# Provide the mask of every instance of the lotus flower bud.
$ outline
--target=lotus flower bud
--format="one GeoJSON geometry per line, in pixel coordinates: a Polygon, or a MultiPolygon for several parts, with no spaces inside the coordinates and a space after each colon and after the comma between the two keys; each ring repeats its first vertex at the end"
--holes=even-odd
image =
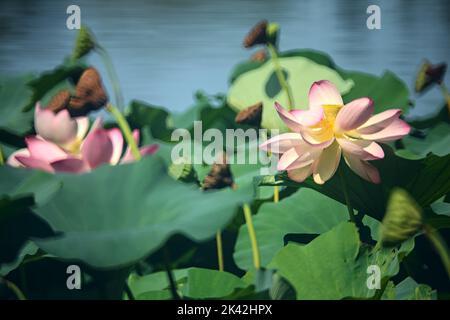
{"type": "Polygon", "coordinates": [[[422,218],[422,210],[416,202],[405,190],[396,187],[392,192],[388,201],[386,213],[383,219],[381,227],[381,240],[383,244],[394,245],[406,240],[418,232],[421,228],[423,223],[422,218]]]}
{"type": "Polygon", "coordinates": [[[278,24],[276,23],[270,23],[267,27],[266,29],[267,41],[275,46],[276,46],[279,30],[280,29],[278,24]]]}
{"type": "Polygon", "coordinates": [[[72,98],[70,102],[70,106],[69,111],[72,116],[80,116],[85,115],[91,111],[100,109],[102,107],[107,103],[108,99],[107,95],[102,83],[100,75],[96,69],[91,67],[85,70],[81,76],[77,84],[75,94],[72,98]]]}
{"type": "Polygon", "coordinates": [[[40,104],[37,102],[35,109],[34,125],[37,135],[46,140],[54,143],[58,145],[66,145],[72,142],[76,139],[78,131],[82,129],[79,125],[83,120],[79,119],[77,120],[70,117],[69,113],[66,109],[55,112],[54,110],[45,109],[41,109],[40,104]]]}
{"type": "Polygon", "coordinates": [[[196,172],[193,167],[191,163],[178,163],[177,164],[173,163],[169,166],[169,174],[174,178],[181,181],[186,182],[198,182],[198,178],[196,172]]]}
{"type": "Polygon", "coordinates": [[[76,40],[75,46],[72,57],[76,60],[88,54],[91,50],[95,48],[96,44],[94,37],[91,32],[87,27],[83,26],[82,26],[79,31],[76,40]]]}
{"type": "Polygon", "coordinates": [[[239,124],[245,124],[257,127],[261,127],[260,126],[262,118],[262,110],[263,106],[262,102],[260,102],[243,110],[238,113],[235,118],[235,122],[239,124]]]}
{"type": "Polygon", "coordinates": [[[416,78],[415,85],[415,90],[417,93],[421,93],[434,84],[440,84],[444,78],[447,66],[444,62],[439,64],[433,65],[426,59],[421,66],[416,78]]]}

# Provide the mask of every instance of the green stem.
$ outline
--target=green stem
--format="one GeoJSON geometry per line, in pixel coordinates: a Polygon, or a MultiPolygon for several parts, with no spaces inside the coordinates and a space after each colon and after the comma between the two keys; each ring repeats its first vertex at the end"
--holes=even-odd
{"type": "Polygon", "coordinates": [[[135,300],[135,298],[127,282],[125,282],[125,286],[124,289],[127,296],[129,300],[135,300]]]}
{"type": "Polygon", "coordinates": [[[172,296],[173,300],[180,300],[180,297],[178,293],[177,288],[176,282],[172,271],[170,265],[170,255],[167,246],[165,246],[163,250],[164,252],[165,267],[168,278],[170,289],[172,296]]]}
{"type": "Polygon", "coordinates": [[[256,269],[260,269],[260,256],[255,230],[253,225],[252,216],[251,210],[249,205],[248,204],[244,204],[243,209],[246,223],[251,243],[251,244],[254,266],[256,269]]]}
{"type": "Polygon", "coordinates": [[[28,292],[27,291],[27,283],[26,270],[26,266],[23,262],[19,267],[20,279],[20,284],[24,293],[28,292]]]}
{"type": "MultiPolygon", "coordinates": [[[[279,202],[279,188],[278,186],[274,186],[273,189],[274,192],[273,201],[275,203],[279,202]]],[[[267,141],[268,137],[267,138],[267,133],[264,131],[260,132],[260,133],[263,137],[264,141],[267,141]]],[[[271,157],[272,154],[271,151],[267,151],[267,156],[270,157],[271,157]]]]}
{"type": "Polygon", "coordinates": [[[27,300],[25,296],[19,287],[18,287],[12,282],[4,278],[0,278],[0,282],[3,282],[16,296],[19,300],[27,300]]]}
{"type": "Polygon", "coordinates": [[[278,186],[274,186],[274,192],[273,201],[274,203],[278,203],[279,201],[279,188],[278,186]]]}
{"type": "Polygon", "coordinates": [[[378,251],[379,250],[380,250],[382,245],[381,240],[378,240],[373,249],[371,250],[374,252],[378,251]]]}
{"type": "Polygon", "coordinates": [[[218,261],[219,271],[224,271],[224,266],[223,249],[221,232],[220,229],[216,234],[216,239],[217,251],[218,261]]]}
{"type": "Polygon", "coordinates": [[[277,49],[270,43],[268,43],[267,46],[269,51],[271,55],[272,60],[274,64],[275,70],[276,75],[281,86],[285,91],[287,95],[289,104],[288,109],[289,110],[293,109],[295,105],[294,106],[294,101],[292,93],[288,83],[287,82],[284,76],[281,65],[278,58],[277,49]]]}
{"type": "Polygon", "coordinates": [[[0,144],[0,166],[4,165],[5,164],[3,150],[2,151],[2,147],[0,144]]]}
{"type": "Polygon", "coordinates": [[[441,81],[440,84],[439,84],[444,97],[446,100],[447,107],[449,116],[450,118],[450,94],[448,90],[443,81],[441,81]]]}
{"type": "Polygon", "coordinates": [[[448,99],[450,95],[450,94],[446,86],[442,80],[439,84],[439,85],[444,96],[444,98],[448,99]]]}
{"type": "Polygon", "coordinates": [[[116,120],[125,138],[125,139],[131,150],[131,152],[136,161],[139,161],[141,158],[140,152],[135,140],[134,139],[130,128],[128,123],[122,113],[116,108],[112,105],[108,104],[106,108],[107,111],[111,113],[116,120]]]}
{"type": "Polygon", "coordinates": [[[115,98],[117,106],[118,106],[119,110],[124,111],[124,101],[120,85],[119,80],[117,75],[111,58],[106,49],[98,44],[97,43],[95,48],[97,52],[100,56],[105,66],[115,94],[115,98]]]}
{"type": "Polygon", "coordinates": [[[450,257],[449,252],[447,246],[445,242],[440,235],[437,230],[436,230],[432,227],[428,225],[424,225],[424,228],[425,234],[433,245],[441,258],[443,264],[445,268],[449,278],[450,278],[450,257]]]}
{"type": "Polygon", "coordinates": [[[341,184],[344,195],[345,200],[347,207],[348,212],[350,221],[354,222],[355,224],[355,219],[353,207],[352,208],[348,192],[347,185],[346,185],[344,176],[342,172],[342,170],[338,170],[341,184]]]}

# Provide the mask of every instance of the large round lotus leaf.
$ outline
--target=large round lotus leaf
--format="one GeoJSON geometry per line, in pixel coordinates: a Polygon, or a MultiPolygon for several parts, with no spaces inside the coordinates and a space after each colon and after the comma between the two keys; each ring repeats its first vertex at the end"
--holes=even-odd
{"type": "MultiPolygon", "coordinates": [[[[442,157],[431,155],[419,160],[409,160],[396,156],[388,146],[384,146],[385,159],[370,162],[377,167],[380,173],[382,183],[378,184],[369,183],[350,170],[345,164],[341,163],[338,170],[342,170],[347,185],[351,186],[348,191],[351,204],[356,209],[381,221],[384,214],[388,196],[393,187],[401,187],[408,190],[421,207],[426,207],[450,192],[450,155],[442,157]]],[[[316,184],[310,177],[301,184],[288,179],[284,173],[275,178],[280,180],[275,182],[274,177],[267,176],[260,181],[260,185],[270,185],[274,184],[295,187],[306,186],[345,204],[345,198],[342,189],[339,174],[335,174],[327,183],[320,185],[316,184]]]]}
{"type": "MultiPolygon", "coordinates": [[[[280,103],[286,108],[288,108],[288,101],[286,93],[281,88],[274,71],[274,67],[273,62],[269,61],[260,67],[240,75],[232,84],[228,94],[228,102],[230,106],[238,111],[242,110],[257,103],[262,102],[263,106],[262,126],[271,129],[279,129],[287,132],[287,128],[277,115],[274,105],[276,101],[280,103]]],[[[298,57],[282,57],[279,60],[292,92],[295,104],[295,109],[304,109],[308,108],[308,93],[313,82],[321,80],[328,80],[334,83],[342,94],[346,93],[353,87],[353,80],[345,80],[334,70],[326,66],[321,65],[307,58],[298,57]]]]}
{"type": "Polygon", "coordinates": [[[370,250],[366,247],[361,245],[357,229],[353,223],[343,222],[331,230],[321,235],[306,245],[302,245],[291,243],[279,251],[269,266],[278,270],[278,273],[290,283],[296,291],[297,299],[332,299],[355,298],[370,298],[375,295],[376,289],[367,287],[368,273],[368,266],[375,265],[380,267],[381,280],[392,276],[398,273],[400,260],[406,252],[401,248],[392,250],[388,248],[374,249],[370,250]]]}
{"type": "Polygon", "coordinates": [[[60,237],[36,240],[37,245],[49,253],[61,258],[70,259],[79,259],[95,267],[111,267],[128,264],[146,256],[162,246],[167,238],[176,233],[181,233],[197,241],[203,240],[211,237],[229,222],[238,206],[252,198],[252,188],[239,188],[238,192],[231,189],[204,193],[195,186],[181,183],[168,176],[161,160],[156,157],[149,157],[137,163],[127,165],[102,167],[88,174],[78,175],[60,174],[63,186],[49,202],[36,210],[38,214],[47,221],[55,231],[63,232],[60,237]]]}
{"type": "MultiPolygon", "coordinates": [[[[278,203],[269,202],[262,205],[254,219],[254,225],[260,252],[262,265],[266,266],[276,254],[284,246],[284,237],[289,234],[320,234],[329,230],[341,222],[348,220],[348,214],[346,206],[332,199],[313,190],[305,188],[301,188],[290,196],[282,200],[278,203]]],[[[241,226],[235,248],[234,257],[236,263],[241,269],[246,270],[250,269],[253,264],[252,259],[251,246],[247,226],[241,226]]]]}
{"type": "Polygon", "coordinates": [[[442,122],[437,125],[428,131],[425,138],[420,138],[411,136],[407,136],[402,140],[404,145],[404,149],[397,150],[396,154],[402,157],[409,159],[420,159],[425,158],[428,154],[432,153],[439,156],[447,156],[450,152],[450,124],[442,122]]]}
{"type": "Polygon", "coordinates": [[[0,167],[0,175],[1,179],[0,190],[0,199],[7,197],[14,198],[28,196],[33,196],[34,200],[33,201],[37,203],[42,204],[50,198],[57,191],[60,186],[59,180],[53,175],[45,172],[20,168],[16,168],[6,165],[0,167]]]}
{"type": "MultiPolygon", "coordinates": [[[[179,293],[184,297],[195,299],[202,299],[221,298],[230,295],[236,290],[247,287],[247,283],[233,274],[226,272],[215,270],[193,267],[193,268],[174,270],[173,274],[179,293]]],[[[157,297],[160,299],[170,299],[171,295],[169,290],[170,286],[166,272],[161,271],[143,276],[132,274],[128,280],[128,284],[134,296],[139,300],[154,299],[157,297]]]]}
{"type": "Polygon", "coordinates": [[[25,77],[5,79],[0,79],[0,97],[1,101],[0,116],[0,130],[4,130],[17,135],[23,134],[30,130],[33,117],[33,112],[24,112],[23,109],[31,100],[33,92],[26,84],[30,77],[26,76],[25,77]]]}
{"type": "Polygon", "coordinates": [[[429,286],[425,284],[420,284],[416,282],[413,278],[408,277],[395,286],[392,282],[388,283],[384,293],[382,299],[389,300],[437,300],[437,292],[429,286]]]}
{"type": "Polygon", "coordinates": [[[38,251],[38,247],[32,242],[30,241],[25,244],[25,246],[20,250],[19,254],[15,260],[9,263],[4,264],[0,264],[0,276],[5,276],[12,271],[18,267],[22,262],[24,258],[28,255],[32,256],[33,255],[38,251]]]}

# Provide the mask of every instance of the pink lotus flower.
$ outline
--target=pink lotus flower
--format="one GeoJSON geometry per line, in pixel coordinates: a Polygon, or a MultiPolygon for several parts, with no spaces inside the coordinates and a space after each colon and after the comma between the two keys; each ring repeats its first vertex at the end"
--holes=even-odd
{"type": "Polygon", "coordinates": [[[35,119],[34,124],[37,135],[43,139],[54,143],[63,147],[70,148],[72,144],[81,141],[86,134],[89,127],[89,119],[86,117],[71,118],[67,109],[59,111],[56,115],[52,110],[41,109],[40,104],[37,102],[35,109],[35,119]]]}
{"type": "MultiPolygon", "coordinates": [[[[114,165],[134,161],[129,146],[123,156],[123,137],[119,128],[105,129],[101,128],[101,120],[97,119],[92,126],[90,132],[86,135],[89,125],[88,117],[71,118],[65,109],[56,114],[48,110],[42,110],[38,103],[35,113],[35,122],[36,136],[30,136],[25,139],[28,148],[18,150],[8,158],[8,164],[15,167],[25,167],[43,170],[49,172],[67,172],[78,173],[87,172],[101,165],[106,164],[114,165]]],[[[153,144],[139,149],[142,156],[155,153],[159,145],[153,144]]],[[[139,130],[134,130],[133,136],[137,144],[139,143],[139,130]]]]}
{"type": "Polygon", "coordinates": [[[333,176],[336,171],[342,155],[350,168],[357,174],[372,183],[380,183],[379,171],[367,161],[372,160],[383,159],[384,151],[377,142],[383,142],[397,140],[408,134],[411,126],[399,118],[402,110],[392,109],[374,115],[373,101],[369,98],[365,97],[357,99],[345,105],[338,90],[331,82],[323,80],[313,83],[309,93],[309,109],[286,111],[276,102],[275,107],[280,117],[293,132],[283,134],[273,137],[260,146],[263,150],[272,152],[281,155],[278,164],[278,170],[287,170],[290,178],[301,183],[312,174],[315,182],[322,185],[333,176]]]}

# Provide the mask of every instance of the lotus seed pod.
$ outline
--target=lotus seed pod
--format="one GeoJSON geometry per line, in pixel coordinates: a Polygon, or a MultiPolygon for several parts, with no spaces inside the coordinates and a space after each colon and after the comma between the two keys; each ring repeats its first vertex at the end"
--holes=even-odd
{"type": "Polygon", "coordinates": [[[383,219],[381,227],[381,240],[383,244],[394,245],[406,240],[415,234],[421,229],[423,221],[422,220],[422,209],[410,195],[403,189],[397,188],[392,191],[388,201],[386,213],[383,219]]]}
{"type": "Polygon", "coordinates": [[[259,22],[252,28],[244,39],[244,46],[245,48],[249,48],[259,44],[263,44],[267,43],[267,38],[266,29],[268,24],[268,20],[263,20],[259,22]]]}
{"type": "Polygon", "coordinates": [[[262,102],[260,102],[243,110],[238,113],[235,118],[235,122],[239,124],[245,124],[257,127],[259,128],[261,123],[262,117],[262,110],[263,106],[262,102]]]}
{"type": "Polygon", "coordinates": [[[415,83],[415,90],[417,93],[421,93],[435,84],[440,84],[444,78],[447,67],[448,66],[444,63],[433,65],[426,59],[422,64],[417,75],[415,83]]]}
{"type": "Polygon", "coordinates": [[[264,62],[267,58],[267,53],[265,49],[261,49],[253,54],[250,59],[251,61],[260,62],[264,62]]]}
{"type": "Polygon", "coordinates": [[[91,67],[85,70],[81,76],[77,84],[75,93],[70,102],[69,112],[73,116],[81,116],[85,115],[91,111],[97,110],[106,105],[108,98],[102,83],[101,77],[97,70],[91,67]]]}
{"type": "Polygon", "coordinates": [[[69,104],[71,98],[71,94],[69,90],[62,90],[57,93],[50,101],[46,107],[46,109],[53,111],[55,113],[67,108],[69,104]]]}
{"type": "Polygon", "coordinates": [[[204,190],[216,189],[220,189],[228,187],[234,187],[233,176],[229,164],[227,163],[226,156],[222,154],[219,156],[217,161],[213,164],[211,169],[207,176],[205,177],[203,182],[203,186],[202,186],[204,190]]]}
{"type": "Polygon", "coordinates": [[[95,48],[96,44],[94,37],[88,28],[84,26],[81,26],[78,33],[76,40],[75,47],[73,51],[73,59],[78,59],[88,54],[91,50],[95,48]]]}

